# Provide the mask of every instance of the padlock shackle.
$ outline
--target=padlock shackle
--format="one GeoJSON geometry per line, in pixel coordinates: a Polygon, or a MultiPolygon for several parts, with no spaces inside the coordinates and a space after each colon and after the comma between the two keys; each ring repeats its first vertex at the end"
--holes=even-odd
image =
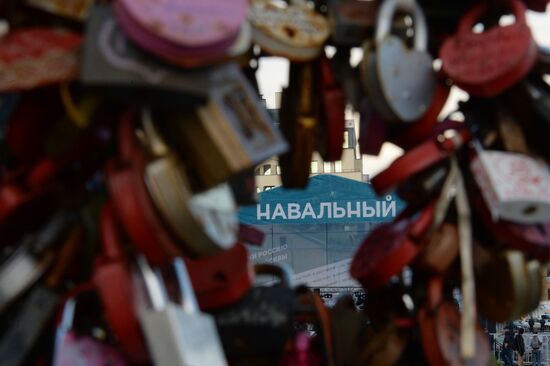
{"type": "MultiPolygon", "coordinates": [[[[489,10],[489,4],[486,2],[479,2],[467,11],[460,22],[458,28],[458,34],[466,34],[471,33],[474,26],[484,14],[486,14],[489,10]]],[[[501,2],[504,5],[509,9],[510,9],[515,18],[515,24],[526,24],[526,19],[525,15],[527,8],[521,1],[517,0],[506,0],[501,2]]]]}
{"type": "Polygon", "coordinates": [[[160,134],[156,126],[155,126],[152,109],[149,107],[143,107],[141,110],[141,122],[143,130],[144,136],[146,146],[150,152],[154,157],[164,157],[170,153],[170,148],[165,142],[163,138],[160,134]]]}
{"type": "Polygon", "coordinates": [[[275,264],[267,263],[258,264],[254,265],[254,271],[256,275],[263,275],[270,274],[275,276],[279,278],[281,284],[286,287],[291,287],[292,283],[292,271],[290,267],[284,263],[275,264]]]}
{"type": "Polygon", "coordinates": [[[385,38],[390,34],[393,16],[398,9],[409,13],[412,15],[414,28],[414,49],[421,52],[426,52],[428,44],[428,32],[426,19],[422,10],[415,0],[385,0],[379,8],[377,17],[375,39],[377,45],[384,41],[385,38]]]}
{"type": "Polygon", "coordinates": [[[165,290],[163,289],[159,279],[143,255],[139,255],[136,259],[137,268],[140,276],[145,287],[145,291],[149,299],[151,306],[154,311],[161,311],[167,304],[167,300],[165,296],[165,290]]]}
{"type": "Polygon", "coordinates": [[[173,264],[174,269],[176,276],[178,285],[182,299],[182,306],[186,312],[191,313],[197,313],[200,311],[196,297],[190,277],[185,263],[180,257],[174,259],[173,264]]]}

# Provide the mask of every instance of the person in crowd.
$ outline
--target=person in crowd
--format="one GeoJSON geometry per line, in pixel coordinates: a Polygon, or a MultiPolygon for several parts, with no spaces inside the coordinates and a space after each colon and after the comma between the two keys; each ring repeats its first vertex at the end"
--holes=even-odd
{"type": "Polygon", "coordinates": [[[512,329],[513,328],[506,328],[505,331],[503,343],[501,353],[501,358],[504,363],[505,366],[512,366],[514,365],[513,360],[513,353],[514,335],[512,329]]]}
{"type": "Polygon", "coordinates": [[[538,333],[538,330],[535,328],[532,336],[530,340],[530,344],[532,355],[532,365],[535,366],[541,366],[541,354],[542,340],[538,333]]]}
{"type": "Polygon", "coordinates": [[[519,328],[518,333],[515,335],[514,340],[514,347],[513,347],[517,355],[518,362],[517,365],[519,366],[523,366],[524,364],[525,344],[523,336],[524,332],[524,328],[519,328]]]}
{"type": "Polygon", "coordinates": [[[533,334],[534,326],[535,322],[532,316],[531,316],[528,321],[529,326],[531,334],[532,332],[533,334]]]}

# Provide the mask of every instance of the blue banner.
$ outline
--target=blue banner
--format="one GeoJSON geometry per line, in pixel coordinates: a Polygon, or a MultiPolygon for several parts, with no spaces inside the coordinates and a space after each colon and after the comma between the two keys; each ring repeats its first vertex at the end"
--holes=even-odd
{"type": "Polygon", "coordinates": [[[274,224],[328,224],[333,223],[390,222],[404,209],[405,203],[395,195],[388,194],[381,197],[376,195],[371,185],[353,180],[333,175],[318,175],[311,178],[306,189],[286,189],[279,187],[259,194],[259,203],[254,206],[244,206],[239,213],[240,222],[253,225],[274,224]]]}

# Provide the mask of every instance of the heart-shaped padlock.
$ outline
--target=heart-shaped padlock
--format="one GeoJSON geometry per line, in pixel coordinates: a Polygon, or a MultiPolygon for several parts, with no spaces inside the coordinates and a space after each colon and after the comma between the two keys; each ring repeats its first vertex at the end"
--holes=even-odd
{"type": "Polygon", "coordinates": [[[433,60],[427,50],[427,29],[425,17],[421,9],[414,0],[386,0],[379,9],[375,40],[376,51],[370,53],[367,59],[368,69],[368,83],[367,88],[374,105],[387,122],[401,121],[406,122],[413,122],[422,116],[428,109],[431,104],[435,93],[436,79],[432,64],[433,60]],[[411,14],[414,22],[414,49],[408,49],[402,39],[390,33],[392,17],[397,10],[401,10],[411,14]]]}
{"type": "Polygon", "coordinates": [[[481,33],[473,33],[472,28],[479,18],[489,10],[487,3],[480,3],[476,5],[467,12],[460,22],[457,34],[445,41],[440,50],[440,57],[443,63],[442,69],[455,83],[471,95],[483,97],[492,97],[500,93],[516,83],[524,77],[536,61],[537,50],[525,17],[526,6],[519,0],[509,0],[505,2],[515,17],[515,23],[505,26],[497,26],[481,33]]]}
{"type": "Polygon", "coordinates": [[[293,0],[290,5],[284,6],[279,2],[271,0],[253,0],[251,4],[248,15],[253,29],[252,37],[254,42],[267,52],[274,55],[285,57],[293,61],[306,61],[311,60],[318,56],[322,49],[322,46],[330,35],[329,25],[327,20],[308,6],[304,0],[293,0]]]}

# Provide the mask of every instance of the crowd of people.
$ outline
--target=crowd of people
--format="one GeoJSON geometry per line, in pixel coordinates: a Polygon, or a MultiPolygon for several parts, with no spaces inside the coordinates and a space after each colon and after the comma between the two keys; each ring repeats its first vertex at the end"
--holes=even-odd
{"type": "Polygon", "coordinates": [[[524,358],[527,351],[530,351],[532,355],[532,366],[541,366],[541,353],[543,340],[538,331],[538,327],[530,327],[530,331],[532,328],[532,334],[526,337],[524,335],[525,330],[520,327],[515,334],[513,328],[514,327],[506,327],[500,357],[505,366],[514,366],[514,353],[516,353],[518,366],[524,366],[524,358]]]}

